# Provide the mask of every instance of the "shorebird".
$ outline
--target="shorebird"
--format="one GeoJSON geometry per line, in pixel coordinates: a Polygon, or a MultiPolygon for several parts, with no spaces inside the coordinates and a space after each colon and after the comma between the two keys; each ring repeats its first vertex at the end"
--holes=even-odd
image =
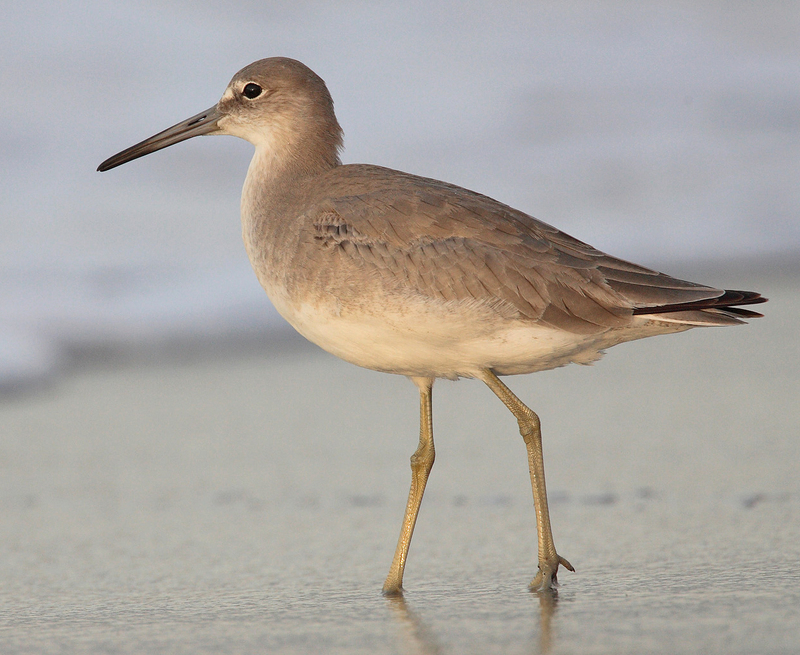
{"type": "Polygon", "coordinates": [[[244,138],[256,147],[243,187],[241,203],[243,238],[252,267],[276,309],[304,337],[344,360],[369,369],[408,376],[420,391],[420,443],[411,458],[412,480],[398,545],[382,591],[400,595],[407,555],[427,480],[434,462],[431,391],[436,378],[476,378],[483,381],[515,416],[527,449],[538,531],[538,571],[529,586],[534,591],[554,588],[560,566],[575,570],[555,549],[548,510],[539,419],[499,378],[597,360],[606,348],[627,341],[704,326],[730,326],[761,314],[740,307],[766,301],[756,292],[722,290],[682,280],[609,256],[541,221],[490,198],[454,185],[372,165],[342,165],[339,155],[344,141],[325,82],[301,62],[285,58],[266,58],[238,71],[216,105],[103,161],[98,170],[102,172],[197,135],[225,134],[244,138]]]}

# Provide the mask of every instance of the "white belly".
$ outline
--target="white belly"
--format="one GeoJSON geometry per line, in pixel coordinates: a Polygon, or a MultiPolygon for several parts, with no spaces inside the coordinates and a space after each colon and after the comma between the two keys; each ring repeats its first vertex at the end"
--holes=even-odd
{"type": "Polygon", "coordinates": [[[290,303],[284,294],[268,291],[272,302],[284,318],[304,337],[345,361],[370,369],[410,376],[450,378],[477,376],[478,371],[488,368],[503,375],[527,373],[562,366],[571,362],[590,363],[600,356],[599,350],[625,339],[614,338],[607,332],[596,335],[579,335],[527,322],[506,319],[493,314],[486,308],[444,306],[435,302],[406,304],[401,307],[385,306],[374,312],[343,310],[334,299],[319,303],[290,303]]]}

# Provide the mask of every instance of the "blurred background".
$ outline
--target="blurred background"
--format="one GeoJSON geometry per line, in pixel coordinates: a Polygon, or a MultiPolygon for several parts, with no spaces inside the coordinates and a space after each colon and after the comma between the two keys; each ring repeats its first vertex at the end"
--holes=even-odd
{"type": "Polygon", "coordinates": [[[50,379],[83,357],[126,351],[142,352],[188,342],[212,346],[244,339],[264,339],[288,329],[270,307],[251,272],[239,236],[239,193],[253,148],[235,139],[196,139],[101,175],[94,170],[104,158],[215,103],[236,70],[259,58],[280,55],[301,59],[328,82],[345,135],[344,161],[376,163],[464,185],[508,203],[613,254],[680,275],[700,262],[732,267],[759,259],[768,270],[797,268],[800,238],[800,11],[796,2],[446,2],[182,1],[52,2],[36,0],[6,6],[0,33],[2,236],[0,240],[0,386],[8,391],[50,379]]]}

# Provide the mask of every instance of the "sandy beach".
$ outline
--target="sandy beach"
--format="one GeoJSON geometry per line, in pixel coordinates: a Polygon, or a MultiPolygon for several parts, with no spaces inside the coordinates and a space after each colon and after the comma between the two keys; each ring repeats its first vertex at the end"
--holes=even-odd
{"type": "Polygon", "coordinates": [[[619,346],[598,364],[507,379],[541,416],[556,543],[578,572],[563,572],[557,599],[542,598],[525,590],[535,570],[535,525],[523,445],[512,418],[486,388],[474,381],[439,382],[433,391],[437,458],[410,554],[404,602],[384,599],[379,591],[395,545],[410,476],[407,462],[417,440],[417,392],[407,380],[354,368],[294,338],[224,355],[193,351],[122,364],[85,363],[49,389],[6,399],[0,408],[0,508],[0,650],[4,653],[301,653],[576,653],[790,653],[800,647],[800,421],[797,324],[800,320],[800,275],[737,275],[728,271],[702,279],[757,288],[770,297],[766,318],[736,329],[709,329],[619,346]]]}

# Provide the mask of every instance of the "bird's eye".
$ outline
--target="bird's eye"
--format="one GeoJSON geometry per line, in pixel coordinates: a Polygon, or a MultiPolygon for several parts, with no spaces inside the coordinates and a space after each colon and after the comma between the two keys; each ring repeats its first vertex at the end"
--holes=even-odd
{"type": "Polygon", "coordinates": [[[257,84],[251,82],[251,83],[246,84],[243,90],[243,95],[249,99],[253,99],[259,96],[262,92],[262,87],[257,84]]]}

